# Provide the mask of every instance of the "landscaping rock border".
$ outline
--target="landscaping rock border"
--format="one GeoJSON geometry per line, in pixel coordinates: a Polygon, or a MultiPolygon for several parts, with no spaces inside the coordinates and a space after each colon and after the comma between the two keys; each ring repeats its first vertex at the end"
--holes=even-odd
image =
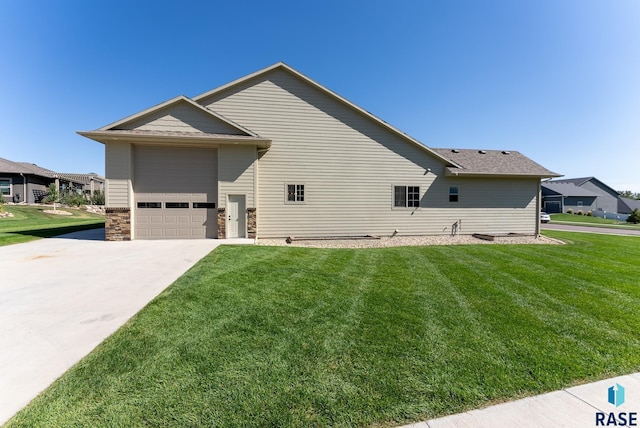
{"type": "Polygon", "coordinates": [[[377,248],[403,246],[459,245],[467,245],[524,244],[553,245],[564,244],[564,242],[551,238],[543,236],[538,237],[532,236],[498,236],[492,241],[481,240],[469,235],[463,235],[451,236],[447,235],[445,236],[406,236],[382,237],[379,239],[355,239],[311,240],[295,239],[291,244],[287,244],[285,239],[257,239],[257,245],[274,246],[306,247],[313,248],[377,248]]]}

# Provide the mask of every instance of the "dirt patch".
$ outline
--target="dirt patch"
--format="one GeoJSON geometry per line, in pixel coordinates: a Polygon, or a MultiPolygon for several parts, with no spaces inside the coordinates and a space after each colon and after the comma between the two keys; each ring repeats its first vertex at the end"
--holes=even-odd
{"type": "Polygon", "coordinates": [[[60,215],[67,216],[71,216],[74,214],[69,212],[61,210],[44,210],[41,212],[48,214],[60,215]]]}

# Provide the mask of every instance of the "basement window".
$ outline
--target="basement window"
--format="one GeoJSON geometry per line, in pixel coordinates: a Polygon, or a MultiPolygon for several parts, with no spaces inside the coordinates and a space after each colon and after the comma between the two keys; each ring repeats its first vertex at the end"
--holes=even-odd
{"type": "Polygon", "coordinates": [[[449,188],[449,202],[458,202],[459,200],[459,188],[456,186],[452,186],[450,187],[449,188]]]}
{"type": "Polygon", "coordinates": [[[305,184],[286,184],[286,201],[291,203],[300,202],[305,202],[305,184]]]}
{"type": "Polygon", "coordinates": [[[420,191],[418,186],[394,186],[394,207],[403,207],[408,208],[415,207],[419,207],[420,191]]]}

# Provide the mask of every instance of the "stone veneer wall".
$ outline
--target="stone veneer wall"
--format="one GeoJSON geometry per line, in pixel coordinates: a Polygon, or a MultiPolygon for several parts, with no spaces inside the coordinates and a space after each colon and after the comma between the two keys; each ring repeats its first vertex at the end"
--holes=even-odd
{"type": "Polygon", "coordinates": [[[220,239],[225,239],[226,237],[226,213],[225,208],[218,208],[217,211],[217,238],[220,239]]]}
{"type": "Polygon", "coordinates": [[[247,237],[250,239],[255,239],[257,235],[257,212],[256,208],[247,208],[247,237]]]}
{"type": "Polygon", "coordinates": [[[131,213],[130,208],[105,208],[105,241],[126,241],[131,240],[131,213]]]}

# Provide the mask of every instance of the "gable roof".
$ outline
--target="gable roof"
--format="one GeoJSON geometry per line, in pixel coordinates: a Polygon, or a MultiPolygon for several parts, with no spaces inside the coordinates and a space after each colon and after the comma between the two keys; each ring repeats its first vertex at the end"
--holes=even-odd
{"type": "Polygon", "coordinates": [[[571,182],[566,182],[546,181],[541,183],[543,194],[551,194],[561,196],[584,197],[597,197],[597,194],[587,189],[582,188],[578,186],[571,182]]]}
{"type": "Polygon", "coordinates": [[[413,144],[449,165],[454,166],[459,166],[453,161],[444,157],[407,134],[394,127],[388,123],[336,93],[301,73],[283,62],[279,62],[270,66],[228,83],[206,92],[193,98],[194,102],[199,102],[209,97],[244,83],[250,80],[267,74],[278,69],[283,70],[295,76],[313,87],[380,125],[390,131],[394,134],[413,144]]]}
{"type": "Polygon", "coordinates": [[[628,207],[629,211],[634,211],[632,210],[636,209],[640,210],[640,200],[633,199],[620,197],[620,201],[627,207],[628,207]]]}
{"type": "Polygon", "coordinates": [[[148,141],[174,141],[213,142],[230,141],[240,143],[255,143],[262,148],[270,147],[270,140],[261,137],[252,131],[182,95],[162,103],[93,131],[79,131],[78,134],[102,143],[120,140],[127,136],[128,140],[141,142],[148,141]],[[165,110],[169,111],[180,104],[184,104],[204,114],[213,121],[224,124],[239,133],[214,133],[198,131],[172,131],[127,129],[127,125],[131,125],[140,120],[165,110]]]}
{"type": "Polygon", "coordinates": [[[618,192],[614,189],[610,187],[595,177],[591,176],[592,177],[587,177],[567,179],[553,180],[552,182],[572,183],[578,186],[582,186],[586,183],[591,181],[592,182],[596,182],[602,187],[606,188],[612,193],[618,195],[618,192]]]}
{"type": "Polygon", "coordinates": [[[461,149],[437,148],[432,150],[444,157],[459,165],[459,168],[448,167],[446,170],[448,175],[463,176],[515,176],[544,178],[559,177],[560,175],[545,168],[527,157],[516,151],[461,149]]]}

